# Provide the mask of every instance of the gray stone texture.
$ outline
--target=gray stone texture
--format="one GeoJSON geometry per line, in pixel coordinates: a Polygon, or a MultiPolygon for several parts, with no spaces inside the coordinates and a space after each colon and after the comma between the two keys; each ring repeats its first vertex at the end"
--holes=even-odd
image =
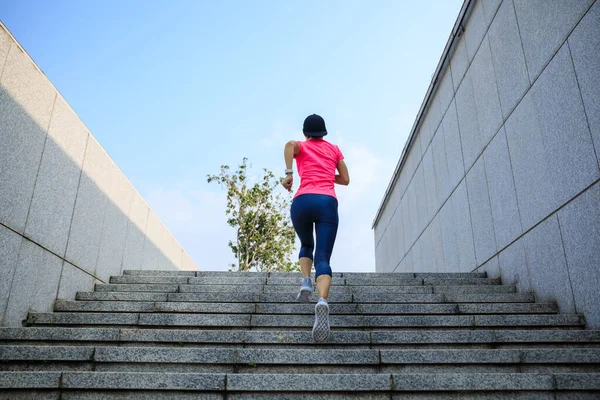
{"type": "Polygon", "coordinates": [[[61,372],[29,372],[19,371],[17,372],[0,372],[0,388],[5,389],[44,388],[58,388],[61,376],[61,372]]]}
{"type": "Polygon", "coordinates": [[[59,255],[64,256],[79,182],[85,149],[89,135],[85,127],[63,99],[59,97],[56,100],[43,153],[25,229],[25,235],[59,255]]]}
{"type": "Polygon", "coordinates": [[[30,313],[27,320],[28,324],[37,325],[123,325],[137,325],[139,315],[135,313],[79,313],[61,312],[59,313],[30,313]]]}
{"type": "Polygon", "coordinates": [[[91,360],[94,353],[94,346],[38,346],[34,345],[24,346],[8,346],[0,346],[0,360],[6,361],[13,360],[36,360],[59,361],[82,361],[91,360]]]}
{"type": "Polygon", "coordinates": [[[506,119],[530,86],[530,82],[528,74],[515,13],[512,1],[503,1],[493,22],[490,27],[488,36],[491,49],[496,81],[503,115],[506,119]]]}
{"type": "Polygon", "coordinates": [[[571,286],[575,302],[576,311],[585,315],[588,326],[593,327],[600,327],[600,303],[598,292],[600,284],[600,183],[597,183],[559,211],[558,216],[560,231],[565,253],[571,286]]]}
{"type": "Polygon", "coordinates": [[[129,209],[122,264],[124,268],[142,268],[142,254],[144,246],[146,227],[149,211],[149,207],[139,193],[133,188],[129,209]]]}
{"type": "Polygon", "coordinates": [[[467,170],[472,165],[476,158],[487,145],[503,123],[503,119],[501,110],[492,58],[488,40],[486,35],[467,74],[472,79],[473,93],[473,97],[475,102],[476,116],[478,121],[479,131],[474,133],[475,137],[474,143],[470,146],[465,147],[465,143],[463,141],[463,149],[470,149],[464,153],[465,167],[467,170]]]}
{"type": "Polygon", "coordinates": [[[211,292],[207,293],[168,293],[168,300],[174,302],[257,302],[260,298],[260,294],[248,293],[218,293],[211,292]]]}
{"type": "Polygon", "coordinates": [[[444,205],[438,214],[440,219],[442,241],[444,260],[444,265],[447,271],[460,271],[457,247],[457,238],[455,221],[455,217],[452,206],[452,202],[449,200],[444,205]]]}
{"type": "Polygon", "coordinates": [[[134,292],[78,292],[76,296],[76,300],[91,301],[167,301],[167,293],[156,293],[134,292]]]}
{"type": "Polygon", "coordinates": [[[583,322],[580,316],[572,314],[564,314],[560,315],[477,315],[473,316],[476,326],[483,326],[490,327],[494,326],[517,327],[534,327],[538,326],[551,328],[552,327],[568,326],[575,327],[583,327],[583,322]]]}
{"type": "Polygon", "coordinates": [[[115,328],[57,328],[59,327],[43,328],[28,327],[26,328],[0,328],[0,340],[30,340],[53,341],[116,341],[119,337],[119,330],[115,328]]]}
{"type": "Polygon", "coordinates": [[[494,256],[481,266],[477,271],[482,271],[486,272],[487,276],[491,278],[500,278],[501,276],[499,263],[498,256],[494,256]]]}
{"type": "Polygon", "coordinates": [[[354,294],[354,302],[381,303],[387,302],[388,303],[406,303],[410,302],[429,303],[439,303],[444,301],[444,296],[440,294],[400,294],[380,293],[372,294],[367,293],[363,294],[354,294]]]}
{"type": "Polygon", "coordinates": [[[424,187],[426,196],[426,203],[427,207],[426,212],[426,220],[429,221],[435,214],[439,207],[440,203],[437,196],[436,187],[437,187],[435,173],[432,149],[431,145],[425,153],[422,164],[423,168],[424,187]]]}
{"type": "Polygon", "coordinates": [[[482,1],[476,1],[472,6],[470,14],[465,22],[465,34],[464,32],[467,53],[469,61],[473,60],[478,50],[487,30],[488,24],[486,21],[484,14],[484,10],[482,1]]]}
{"type": "Polygon", "coordinates": [[[490,143],[486,149],[483,155],[485,166],[494,231],[497,244],[497,249],[500,250],[507,246],[512,240],[522,233],[521,223],[517,201],[516,192],[506,136],[504,128],[502,128],[490,143]]]}
{"type": "Polygon", "coordinates": [[[439,119],[441,119],[439,107],[439,103],[434,96],[430,99],[430,103],[428,111],[423,115],[421,125],[418,131],[418,135],[420,136],[421,152],[423,156],[429,146],[431,139],[433,135],[431,131],[436,124],[435,119],[439,124],[439,119]]]}
{"type": "Polygon", "coordinates": [[[60,278],[59,287],[57,295],[57,299],[67,299],[69,300],[74,299],[78,291],[83,290],[92,290],[93,288],[95,278],[91,275],[67,262],[63,260],[62,272],[60,278]]]}
{"type": "Polygon", "coordinates": [[[162,255],[160,250],[157,246],[163,238],[163,226],[155,213],[150,210],[147,223],[146,232],[146,237],[144,243],[142,259],[142,268],[147,269],[160,269],[160,260],[162,255]]]}
{"type": "Polygon", "coordinates": [[[560,231],[557,216],[553,215],[529,232],[523,237],[528,261],[531,283],[531,287],[535,293],[537,301],[556,301],[559,306],[561,312],[575,312],[575,307],[572,288],[560,231]]]}
{"type": "Polygon", "coordinates": [[[528,261],[523,240],[519,240],[502,251],[499,255],[499,265],[503,282],[503,284],[507,284],[516,285],[518,292],[526,292],[532,290],[528,261]]]}
{"type": "MultiPolygon", "coordinates": [[[[195,277],[197,273],[205,274],[203,275],[197,275],[200,276],[205,276],[208,271],[186,271],[164,270],[152,270],[148,269],[142,270],[130,270],[126,269],[122,272],[124,276],[167,276],[190,277],[195,277]]],[[[215,273],[216,276],[222,276],[221,272],[225,271],[210,271],[215,273]]],[[[231,274],[234,274],[232,271],[231,274]]],[[[236,276],[232,275],[230,276],[236,276]]]]}
{"type": "Polygon", "coordinates": [[[515,179],[519,206],[524,229],[528,229],[552,212],[600,177],[600,173],[575,76],[567,46],[563,46],[513,113],[506,124],[506,130],[515,179]]]}
{"type": "MultiPolygon", "coordinates": [[[[571,374],[554,374],[554,379],[556,384],[556,388],[560,390],[589,390],[600,391],[600,374],[596,373],[584,374],[579,374],[573,373],[571,374]]],[[[597,392],[593,395],[597,396],[597,392]]],[[[594,397],[587,397],[590,399],[594,397]]]]}
{"type": "MultiPolygon", "coordinates": [[[[112,284],[159,284],[163,283],[168,284],[187,284],[190,279],[198,279],[196,278],[191,278],[183,276],[135,276],[128,275],[124,276],[111,276],[109,282],[112,284]]],[[[195,284],[198,282],[192,282],[195,284]]]]}
{"type": "MultiPolygon", "coordinates": [[[[132,292],[136,291],[145,292],[164,292],[162,293],[176,292],[179,290],[179,286],[175,284],[95,284],[95,291],[102,292],[132,292]]],[[[200,292],[201,287],[198,287],[200,292]]]]}
{"type": "MultiPolygon", "coordinates": [[[[437,204],[436,205],[438,209],[447,198],[451,190],[450,186],[448,162],[446,153],[444,133],[444,128],[442,124],[433,138],[429,151],[432,155],[435,178],[434,180],[435,184],[437,204]]],[[[461,160],[461,167],[462,165],[462,158],[461,160]]]]}
{"type": "MultiPolygon", "coordinates": [[[[441,119],[444,116],[451,102],[454,97],[454,90],[452,82],[451,66],[449,64],[439,80],[437,91],[437,97],[439,98],[441,114],[441,119]]],[[[436,133],[437,126],[432,128],[432,134],[436,133]]]]}
{"type": "Polygon", "coordinates": [[[287,374],[232,374],[227,376],[227,389],[233,391],[280,391],[284,392],[295,391],[310,391],[317,387],[322,391],[365,391],[369,392],[374,391],[390,390],[391,386],[390,376],[386,374],[321,374],[317,375],[311,374],[299,374],[295,375],[287,374]]]}
{"type": "Polygon", "coordinates": [[[533,293],[488,293],[484,294],[462,293],[455,293],[448,293],[444,294],[445,300],[448,302],[463,303],[488,303],[499,302],[503,303],[508,302],[514,303],[519,302],[527,303],[536,301],[533,293]]]}
{"type": "MultiPolygon", "coordinates": [[[[141,400],[170,400],[174,399],[181,400],[223,400],[223,395],[216,393],[200,393],[193,391],[183,391],[179,390],[175,391],[171,390],[166,391],[144,390],[136,390],[134,391],[126,390],[119,392],[107,390],[93,390],[88,389],[80,391],[78,390],[63,391],[60,395],[60,400],[129,400],[134,396],[141,400]]],[[[233,399],[230,395],[228,399],[233,399]]]]}
{"type": "Polygon", "coordinates": [[[0,190],[0,222],[22,234],[24,230],[47,133],[52,111],[56,97],[56,92],[48,80],[37,69],[32,61],[17,45],[13,44],[8,52],[0,82],[0,187],[4,189],[0,190]]]}
{"type": "Polygon", "coordinates": [[[94,361],[100,362],[141,363],[179,363],[220,364],[230,364],[235,363],[235,349],[230,349],[174,348],[125,347],[110,347],[98,346],[94,354],[94,361]]]}
{"type": "Polygon", "coordinates": [[[200,374],[178,373],[162,373],[106,372],[65,372],[62,376],[61,387],[69,389],[79,388],[94,389],[133,389],[186,390],[197,390],[216,391],[225,389],[225,374],[200,374]]]}
{"type": "Polygon", "coordinates": [[[434,217],[429,227],[432,249],[432,253],[433,271],[438,272],[445,271],[444,255],[442,239],[442,234],[439,214],[434,217]]]}
{"type": "Polygon", "coordinates": [[[466,277],[454,278],[429,277],[424,279],[424,285],[447,286],[464,286],[471,285],[475,286],[480,285],[500,285],[500,279],[496,278],[478,278],[474,277],[470,278],[466,277]]]}
{"type": "Polygon", "coordinates": [[[520,351],[511,349],[505,350],[463,350],[448,350],[444,349],[426,350],[421,349],[419,350],[381,350],[381,364],[445,364],[449,363],[456,364],[466,364],[475,363],[482,364],[491,363],[495,364],[512,363],[518,363],[520,358],[520,351]]]}
{"type": "Polygon", "coordinates": [[[111,275],[120,275],[122,268],[122,264],[128,221],[127,214],[129,210],[133,188],[129,182],[114,163],[110,162],[110,168],[107,172],[111,177],[111,184],[109,188],[107,206],[103,225],[103,229],[96,267],[96,274],[102,281],[107,281],[111,275]]]}
{"type": "Polygon", "coordinates": [[[82,174],[77,195],[65,258],[73,264],[93,274],[95,274],[102,233],[102,228],[108,201],[106,189],[108,185],[106,173],[110,160],[108,156],[94,137],[90,135],[87,146],[84,160],[82,174]]]}
{"type": "Polygon", "coordinates": [[[476,266],[481,265],[493,255],[496,253],[497,249],[493,224],[488,186],[483,157],[480,157],[473,166],[466,177],[466,183],[468,194],[468,201],[472,226],[476,260],[476,266]]]}
{"type": "Polygon", "coordinates": [[[502,0],[480,0],[483,4],[483,10],[486,23],[486,24],[490,25],[498,9],[502,2],[502,0]]]}
{"type": "Polygon", "coordinates": [[[11,39],[7,31],[2,27],[0,27],[0,77],[5,64],[8,53],[11,46],[11,39]]]}
{"type": "Polygon", "coordinates": [[[587,118],[595,145],[596,155],[600,160],[600,67],[600,53],[598,50],[600,47],[600,4],[596,1],[568,39],[569,46],[586,113],[587,118]]]}
{"type": "Polygon", "coordinates": [[[452,195],[451,199],[453,213],[455,217],[456,237],[457,252],[459,265],[458,272],[470,272],[476,267],[475,254],[473,238],[473,233],[469,209],[469,205],[465,180],[463,180],[459,185],[452,195]]]}
{"type": "Polygon", "coordinates": [[[502,303],[500,304],[486,303],[480,304],[462,304],[458,305],[458,312],[462,314],[538,314],[554,314],[558,312],[558,309],[555,303],[536,303],[532,304],[524,303],[502,303]]]}
{"type": "Polygon", "coordinates": [[[413,175],[413,178],[409,186],[405,195],[408,196],[408,207],[410,227],[409,234],[408,247],[409,249],[418,237],[419,219],[420,216],[418,212],[419,208],[418,203],[421,199],[417,197],[416,180],[413,175]]]}
{"type": "Polygon", "coordinates": [[[472,294],[481,293],[515,293],[515,287],[508,285],[470,285],[462,286],[450,285],[448,286],[433,286],[433,293],[462,293],[466,294],[468,293],[472,294]]]}
{"type": "Polygon", "coordinates": [[[261,364],[322,364],[339,365],[348,364],[352,365],[365,364],[379,364],[379,351],[371,349],[320,349],[316,350],[310,349],[241,349],[237,351],[237,363],[244,364],[252,363],[261,364]]]}
{"type": "Polygon", "coordinates": [[[454,90],[456,92],[462,84],[463,77],[464,77],[466,72],[469,65],[469,58],[468,60],[464,31],[461,36],[457,38],[454,46],[454,50],[450,58],[451,71],[454,90]]]}
{"type": "Polygon", "coordinates": [[[49,252],[24,238],[20,251],[12,283],[12,287],[2,325],[20,326],[21,321],[25,319],[28,311],[50,311],[52,303],[57,294],[62,267],[62,260],[49,252]]]}
{"type": "MultiPolygon", "coordinates": [[[[446,152],[448,171],[448,181],[447,191],[441,199],[445,200],[458,184],[465,175],[464,160],[458,121],[456,104],[456,100],[453,100],[448,109],[443,121],[444,135],[444,144],[446,152]]],[[[474,113],[474,107],[470,112],[474,113]]]]}
{"type": "Polygon", "coordinates": [[[509,390],[549,390],[553,389],[553,376],[549,374],[491,373],[464,374],[456,373],[442,373],[440,374],[413,374],[393,375],[395,386],[395,390],[402,391],[484,391],[500,390],[504,391],[509,390]]]}
{"type": "Polygon", "coordinates": [[[555,0],[551,1],[541,0],[514,0],[514,4],[522,42],[530,78],[532,82],[537,78],[556,52],[587,10],[594,0],[565,1],[555,0]]]}
{"type": "Polygon", "coordinates": [[[475,160],[479,152],[484,146],[481,134],[482,128],[479,123],[477,116],[477,108],[474,95],[473,94],[472,69],[470,69],[456,94],[455,100],[457,109],[460,135],[460,141],[462,145],[462,150],[464,161],[464,167],[468,170],[475,160]]]}
{"type": "MultiPolygon", "coordinates": [[[[0,225],[0,325],[3,321],[4,314],[9,298],[12,284],[15,271],[16,270],[18,257],[22,241],[22,237],[16,233],[0,225]]],[[[0,34],[3,32],[0,29],[0,34]]]]}
{"type": "Polygon", "coordinates": [[[250,315],[234,315],[212,314],[198,315],[200,314],[140,314],[139,319],[139,324],[143,325],[162,326],[160,325],[171,326],[197,326],[201,327],[205,326],[220,327],[246,327],[250,326],[250,315]]]}

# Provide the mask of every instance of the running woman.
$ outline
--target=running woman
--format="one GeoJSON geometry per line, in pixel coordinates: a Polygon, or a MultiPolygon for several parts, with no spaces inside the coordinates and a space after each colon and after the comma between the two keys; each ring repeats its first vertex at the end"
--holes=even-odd
{"type": "Polygon", "coordinates": [[[349,173],[339,147],[323,139],[327,132],[324,120],[321,116],[314,114],[306,118],[303,125],[304,141],[290,141],[285,145],[284,154],[286,166],[286,176],[282,182],[283,187],[291,192],[293,184],[293,159],[296,159],[297,170],[301,179],[300,186],[294,196],[291,207],[291,217],[294,228],[301,242],[299,258],[302,274],[301,288],[296,300],[309,303],[313,288],[310,275],[314,259],[316,285],[320,297],[315,307],[315,321],[313,326],[312,335],[315,341],[320,342],[327,340],[330,331],[328,298],[332,275],[330,260],[336,237],[338,226],[338,202],[333,184],[349,185],[349,173]],[[313,228],[316,233],[316,248],[313,236],[313,228]]]}

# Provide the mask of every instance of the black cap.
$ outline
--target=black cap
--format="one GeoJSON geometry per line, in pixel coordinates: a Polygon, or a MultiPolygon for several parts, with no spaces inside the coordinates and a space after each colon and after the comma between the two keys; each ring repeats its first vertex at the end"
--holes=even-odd
{"type": "Polygon", "coordinates": [[[327,132],[324,119],[320,116],[316,114],[309,115],[304,121],[303,128],[303,132],[305,136],[314,137],[319,137],[327,135],[327,132]]]}

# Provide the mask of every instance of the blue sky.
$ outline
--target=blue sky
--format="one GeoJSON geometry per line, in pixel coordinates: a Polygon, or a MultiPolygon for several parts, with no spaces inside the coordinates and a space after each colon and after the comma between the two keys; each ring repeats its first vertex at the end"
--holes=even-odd
{"type": "Polygon", "coordinates": [[[225,224],[225,193],[216,184],[207,184],[206,175],[218,172],[220,164],[236,165],[247,156],[256,172],[265,167],[280,175],[284,169],[283,146],[288,139],[301,139],[302,120],[312,112],[324,116],[330,133],[328,139],[341,147],[351,174],[351,186],[337,188],[340,205],[340,228],[331,263],[334,271],[375,271],[372,220],[380,203],[461,6],[463,0],[360,0],[253,0],[178,0],[78,1],[0,0],[0,19],[51,80],[94,135],[202,269],[221,270],[234,260],[226,242],[235,235],[225,224]]]}

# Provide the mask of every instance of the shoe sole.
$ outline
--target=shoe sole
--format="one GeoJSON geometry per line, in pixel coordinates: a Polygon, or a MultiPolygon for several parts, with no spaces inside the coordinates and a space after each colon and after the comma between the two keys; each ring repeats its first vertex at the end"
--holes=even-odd
{"type": "Polygon", "coordinates": [[[302,288],[297,296],[297,301],[302,302],[310,302],[310,298],[313,292],[312,290],[304,288],[302,288]]]}
{"type": "Polygon", "coordinates": [[[322,303],[318,303],[315,307],[315,321],[312,332],[313,339],[317,342],[322,342],[326,340],[329,336],[330,331],[329,312],[329,308],[327,304],[322,303]]]}

